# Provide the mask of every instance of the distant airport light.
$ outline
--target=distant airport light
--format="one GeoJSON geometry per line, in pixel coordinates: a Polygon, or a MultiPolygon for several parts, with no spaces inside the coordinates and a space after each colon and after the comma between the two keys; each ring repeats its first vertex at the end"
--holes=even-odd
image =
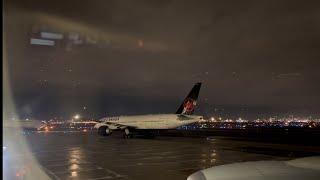
{"type": "Polygon", "coordinates": [[[36,45],[40,45],[53,46],[55,45],[55,42],[51,40],[47,40],[41,39],[31,38],[30,40],[30,44],[36,45]]]}
{"type": "Polygon", "coordinates": [[[63,39],[64,38],[63,34],[57,33],[43,32],[41,32],[41,38],[52,39],[63,39]]]}

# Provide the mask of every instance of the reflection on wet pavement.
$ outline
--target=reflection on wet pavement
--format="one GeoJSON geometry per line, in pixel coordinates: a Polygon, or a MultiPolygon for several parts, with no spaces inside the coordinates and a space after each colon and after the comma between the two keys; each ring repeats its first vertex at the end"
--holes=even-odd
{"type": "Polygon", "coordinates": [[[174,179],[180,180],[185,179],[191,174],[199,170],[210,167],[229,163],[260,160],[286,160],[291,158],[287,156],[274,156],[266,154],[243,151],[243,146],[250,146],[250,142],[232,142],[227,140],[216,138],[211,139],[201,138],[188,138],[158,137],[154,139],[145,139],[141,138],[131,139],[123,139],[119,136],[103,137],[99,136],[94,133],[86,133],[80,132],[76,133],[32,133],[26,136],[29,144],[31,144],[32,154],[15,154],[10,160],[23,159],[27,162],[29,158],[35,156],[49,176],[54,179],[126,179],[131,180],[135,179],[140,180],[148,179],[152,178],[153,180],[174,179]]]}

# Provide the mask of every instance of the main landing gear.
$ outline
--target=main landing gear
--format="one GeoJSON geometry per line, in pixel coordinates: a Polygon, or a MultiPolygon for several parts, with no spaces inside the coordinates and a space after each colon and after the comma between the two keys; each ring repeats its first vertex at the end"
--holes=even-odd
{"type": "Polygon", "coordinates": [[[127,139],[134,138],[133,134],[129,132],[131,131],[127,128],[124,130],[124,133],[123,138],[127,139]]]}

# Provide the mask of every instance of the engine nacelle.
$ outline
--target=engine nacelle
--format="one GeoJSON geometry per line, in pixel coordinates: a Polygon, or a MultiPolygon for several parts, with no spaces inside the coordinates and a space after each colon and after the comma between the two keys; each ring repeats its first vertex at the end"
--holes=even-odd
{"type": "Polygon", "coordinates": [[[104,136],[108,136],[112,134],[112,129],[111,129],[107,126],[100,126],[98,129],[98,134],[104,136]]]}

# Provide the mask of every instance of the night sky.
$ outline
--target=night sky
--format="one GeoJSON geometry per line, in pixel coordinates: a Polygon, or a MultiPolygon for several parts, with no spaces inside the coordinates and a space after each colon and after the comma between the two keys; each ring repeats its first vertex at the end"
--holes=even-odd
{"type": "Polygon", "coordinates": [[[205,0],[201,1],[147,0],[135,1],[131,0],[87,1],[27,0],[29,1],[8,0],[4,2],[4,33],[12,94],[19,116],[40,119],[48,119],[56,117],[67,119],[78,113],[85,118],[100,118],[105,116],[159,113],[174,113],[194,84],[200,80],[203,84],[195,113],[208,117],[213,116],[253,118],[296,115],[320,117],[320,1],[237,1],[217,1],[205,0]],[[64,35],[64,40],[56,40],[55,46],[30,45],[30,38],[40,38],[40,31],[59,33],[64,35]],[[83,44],[72,44],[68,39],[68,33],[78,33],[83,40],[83,44]],[[86,42],[89,37],[94,43],[86,42]]]}

